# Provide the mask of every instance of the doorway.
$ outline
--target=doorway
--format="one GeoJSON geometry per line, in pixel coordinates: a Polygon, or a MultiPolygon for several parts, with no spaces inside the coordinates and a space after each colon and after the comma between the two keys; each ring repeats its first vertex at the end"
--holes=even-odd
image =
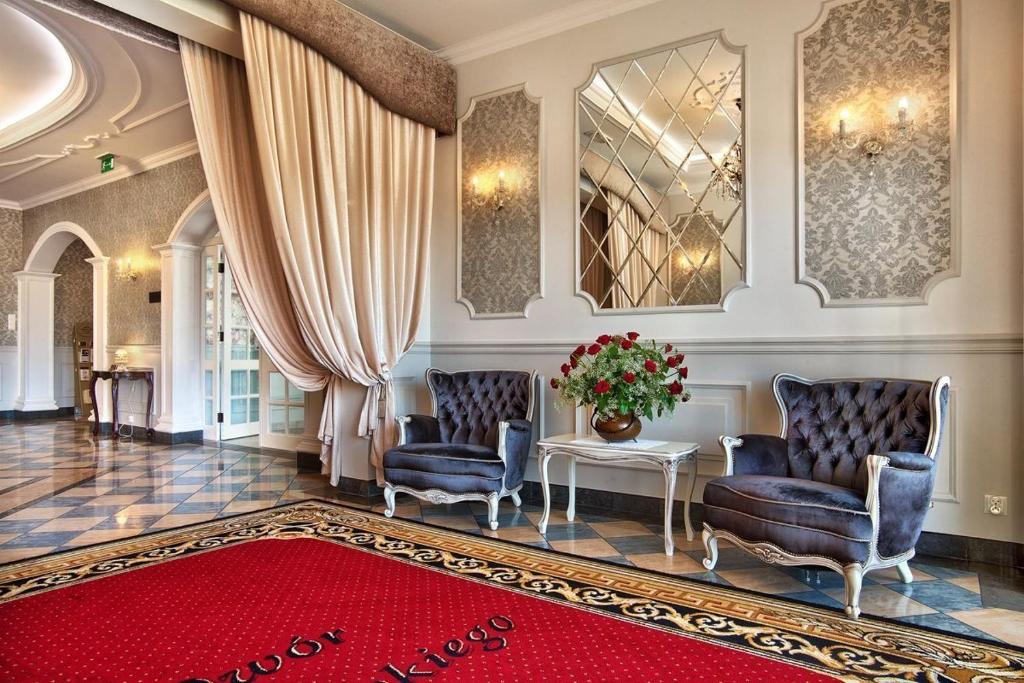
{"type": "Polygon", "coordinates": [[[258,446],[261,423],[261,405],[260,348],[247,317],[224,254],[223,246],[218,234],[204,246],[201,266],[203,313],[203,350],[204,438],[219,441],[237,440],[238,445],[258,446]]]}

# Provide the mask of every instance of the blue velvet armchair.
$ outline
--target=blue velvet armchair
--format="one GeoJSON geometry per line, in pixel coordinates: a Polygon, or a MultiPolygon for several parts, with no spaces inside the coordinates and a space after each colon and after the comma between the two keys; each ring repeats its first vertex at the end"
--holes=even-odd
{"type": "Polygon", "coordinates": [[[818,565],[843,573],[845,581],[845,612],[856,619],[863,575],[870,570],[896,566],[902,582],[913,581],[909,565],[928,510],[935,478],[935,464],[948,402],[950,378],[944,376],[933,382],[878,379],[809,380],[781,373],[773,379],[773,391],[782,415],[781,437],[755,434],[720,438],[726,455],[726,475],[708,482],[703,495],[705,567],[711,571],[717,562],[719,537],[729,541],[769,563],[788,565],[818,565]]]}
{"type": "Polygon", "coordinates": [[[402,492],[435,503],[451,503],[469,500],[485,501],[488,505],[490,529],[497,530],[498,503],[502,497],[511,496],[516,506],[521,504],[519,496],[533,434],[532,423],[535,399],[536,373],[506,370],[481,370],[450,373],[431,368],[426,373],[426,382],[432,397],[433,415],[408,415],[398,417],[400,435],[399,444],[385,453],[383,461],[384,477],[385,515],[390,517],[394,514],[396,494],[402,492]]]}

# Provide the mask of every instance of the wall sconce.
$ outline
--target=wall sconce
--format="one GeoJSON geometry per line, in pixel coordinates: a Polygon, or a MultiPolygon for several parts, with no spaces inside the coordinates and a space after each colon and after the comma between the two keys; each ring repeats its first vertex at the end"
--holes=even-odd
{"type": "Polygon", "coordinates": [[[119,258],[116,262],[116,267],[115,276],[118,280],[134,282],[138,280],[140,273],[133,265],[131,257],[119,258]]]}
{"type": "Polygon", "coordinates": [[[504,169],[499,169],[495,177],[475,175],[471,178],[473,205],[480,206],[491,205],[496,212],[502,210],[509,195],[509,183],[504,169]]]}
{"type": "Polygon", "coordinates": [[[851,126],[849,109],[843,109],[839,115],[838,128],[833,140],[834,145],[840,152],[860,154],[873,162],[880,156],[890,153],[909,143],[913,137],[914,129],[914,122],[909,116],[909,100],[902,96],[897,102],[897,117],[895,121],[868,131],[859,131],[851,126]]]}

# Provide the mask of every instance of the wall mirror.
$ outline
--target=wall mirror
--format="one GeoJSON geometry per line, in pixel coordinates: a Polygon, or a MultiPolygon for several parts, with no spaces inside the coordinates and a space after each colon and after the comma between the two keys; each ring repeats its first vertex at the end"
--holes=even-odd
{"type": "Polygon", "coordinates": [[[637,308],[651,311],[724,310],[730,293],[748,285],[747,184],[744,177],[744,49],[729,44],[720,31],[597,64],[587,82],[576,90],[576,113],[578,197],[576,226],[577,294],[589,300],[597,314],[637,308]]]}

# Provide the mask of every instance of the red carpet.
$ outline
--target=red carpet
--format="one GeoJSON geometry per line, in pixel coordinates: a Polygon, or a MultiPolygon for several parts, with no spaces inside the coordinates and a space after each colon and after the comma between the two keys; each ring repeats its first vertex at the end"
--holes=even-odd
{"type": "Polygon", "coordinates": [[[246,542],[28,596],[0,605],[0,681],[251,681],[474,681],[824,681],[833,679],[790,664],[631,621],[502,588],[324,540],[297,538],[246,542]],[[274,672],[254,676],[251,666],[274,672]]]}

